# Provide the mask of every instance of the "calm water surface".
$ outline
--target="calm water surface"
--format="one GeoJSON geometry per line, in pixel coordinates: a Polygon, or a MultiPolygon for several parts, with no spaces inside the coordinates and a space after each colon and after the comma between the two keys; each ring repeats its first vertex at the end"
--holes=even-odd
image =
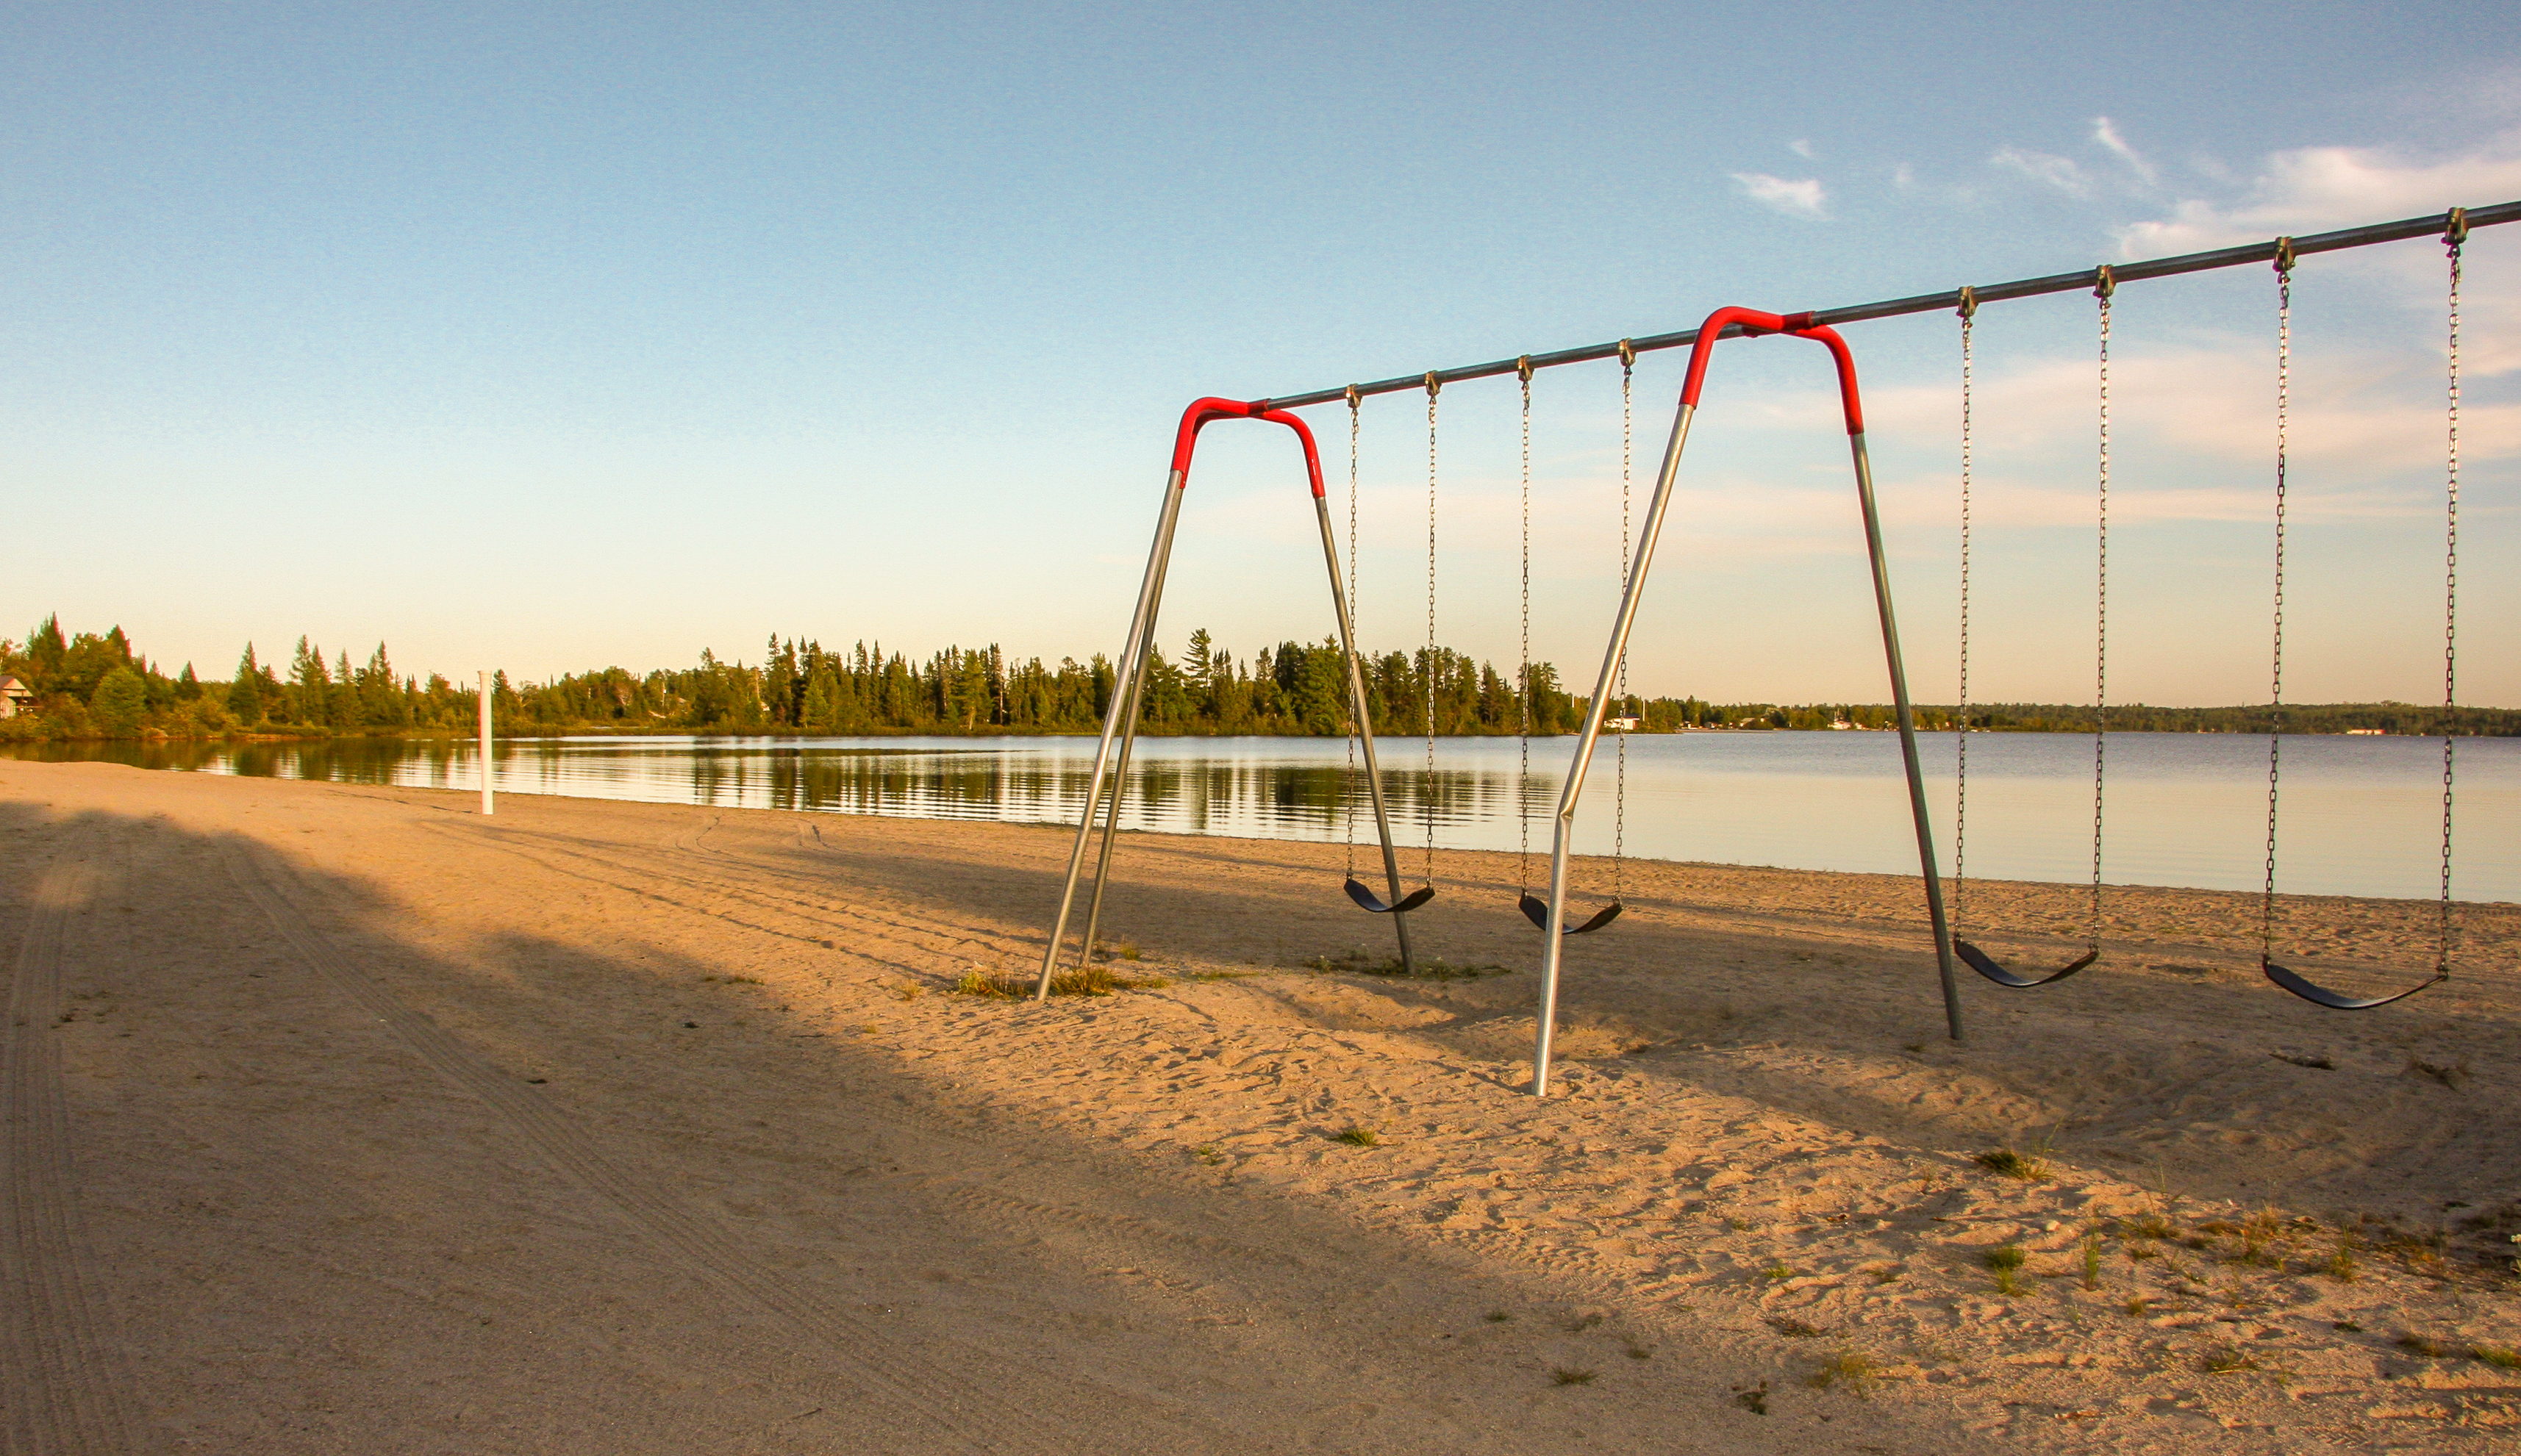
{"type": "MultiPolygon", "coordinates": [[[[777,739],[674,737],[503,740],[493,750],[498,792],[930,818],[1075,822],[1095,748],[1092,738],[777,739]]],[[[1718,732],[1634,737],[1627,742],[1626,816],[1617,813],[1618,754],[1607,740],[1589,777],[1577,836],[1580,852],[1609,853],[1623,817],[1627,853],[1650,858],[1912,874],[1917,864],[1895,735],[1863,732],[1718,732]]],[[[2440,812],[2440,740],[2303,736],[2285,739],[2279,887],[2296,892],[2424,897],[2434,893],[2440,812]]],[[[2114,883],[2255,889],[2262,876],[2267,740],[2215,734],[2110,734],[2104,877],[2114,883]]],[[[1342,801],[1349,752],[1339,739],[1189,738],[1140,740],[1123,825],[1171,832],[1340,842],[1349,831],[1342,801]]],[[[2074,882],[2090,874],[2092,742],[2087,736],[1982,733],[1971,737],[1966,863],[1971,876],[2074,882]]],[[[1526,775],[1513,739],[1438,739],[1429,775],[1424,739],[1382,743],[1387,789],[1403,843],[1512,850],[1519,844],[1518,804],[1529,808],[1531,847],[1541,856],[1573,738],[1535,739],[1526,775]]],[[[154,768],[478,790],[478,757],[469,742],[346,740],[304,744],[47,746],[16,756],[105,757],[154,768]]],[[[2454,893],[2467,900],[2521,900],[2521,740],[2460,740],[2454,893]]],[[[1954,850],[1954,736],[1921,735],[1941,858],[1948,873],[1954,850]]],[[[1370,844],[1372,820],[1360,807],[1354,833],[1370,844]]]]}

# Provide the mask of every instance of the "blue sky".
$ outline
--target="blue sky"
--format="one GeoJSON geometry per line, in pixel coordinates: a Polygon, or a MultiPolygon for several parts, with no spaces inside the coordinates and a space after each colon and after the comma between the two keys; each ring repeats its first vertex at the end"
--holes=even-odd
{"type": "MultiPolygon", "coordinates": [[[[1266,395],[1687,326],[1716,305],[1820,306],[2521,197],[2521,19],[2485,6],[1766,7],[1465,6],[1262,14],[1246,7],[166,7],[13,6],[0,114],[0,451],[12,496],[0,633],[56,609],[74,627],[119,621],[155,656],[223,675],[242,643],[391,649],[405,670],[549,672],[758,654],[765,633],[1080,654],[1118,645],[1177,410],[1196,394],[1266,395]]],[[[2256,269],[2129,289],[2118,304],[2112,697],[2162,703],[2263,698],[2273,284],[2256,269]]],[[[2292,697],[2426,697],[2439,679],[2443,323],[2440,248],[2420,242],[2305,266],[2297,314],[2298,555],[2292,697]]],[[[1640,689],[1778,700],[1883,697],[1852,511],[1815,358],[1772,341],[1720,356],[1634,660],[1640,689]]],[[[2092,303],[2072,296],[1990,308],[1979,328],[1982,441],[1973,697],[2090,697],[2092,303]]],[[[1278,432],[1214,430],[1194,480],[1164,641],[1207,624],[1235,651],[1328,630],[1304,497],[1278,432]]],[[[1857,326],[1919,696],[1951,696],[1957,400],[1951,320],[1857,326]]],[[[2470,250],[2463,561],[2467,701],[2521,704],[2521,526],[2515,526],[2521,238],[2483,232],[2470,250]]],[[[1536,387],[1535,651],[1588,676],[1617,586],[1619,400],[1615,366],[1544,373],[1536,387]]],[[[1440,635],[1509,662],[1516,652],[1517,425],[1511,381],[1448,388],[1443,399],[1440,635]]],[[[1363,418],[1364,635],[1397,646],[1424,631],[1424,399],[1375,401],[1363,418]]],[[[1651,474],[1680,361],[1658,355],[1637,372],[1637,474],[1651,474]]],[[[1345,411],[1314,411],[1345,489],[1345,411]]]]}

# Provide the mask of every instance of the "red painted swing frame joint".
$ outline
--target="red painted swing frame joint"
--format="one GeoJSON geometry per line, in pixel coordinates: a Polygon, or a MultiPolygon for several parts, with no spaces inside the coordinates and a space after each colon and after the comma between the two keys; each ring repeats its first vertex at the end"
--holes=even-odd
{"type": "Polygon", "coordinates": [[[1713,347],[1727,328],[1737,328],[1745,338],[1774,334],[1819,341],[1828,347],[1835,363],[1847,433],[1860,436],[1863,427],[1857,382],[1851,352],[1841,336],[1830,327],[1813,323],[1811,312],[1780,315],[1740,307],[1719,308],[1704,321],[1694,342],[1680,402],[1694,411],[1697,405],[1713,347]]]}
{"type": "Polygon", "coordinates": [[[1200,431],[1209,423],[1228,419],[1254,419],[1286,426],[1297,434],[1304,453],[1311,493],[1316,499],[1326,496],[1316,441],[1307,425],[1294,413],[1273,408],[1268,399],[1249,402],[1210,397],[1196,400],[1184,410],[1178,429],[1170,466],[1175,489],[1186,489],[1188,472],[1200,431]]]}

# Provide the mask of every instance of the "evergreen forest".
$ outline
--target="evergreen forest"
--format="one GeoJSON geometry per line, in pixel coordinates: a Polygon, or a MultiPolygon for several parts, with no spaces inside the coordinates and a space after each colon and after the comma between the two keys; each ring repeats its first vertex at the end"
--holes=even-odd
{"type": "MultiPolygon", "coordinates": [[[[997,649],[945,648],[920,660],[862,641],[843,650],[772,635],[757,664],[724,660],[706,649],[691,668],[599,668],[540,683],[492,678],[493,717],[502,736],[604,732],[858,735],[1094,733],[1108,710],[1116,673],[1107,658],[1016,659],[997,649]]],[[[225,678],[202,679],[189,661],[173,676],[136,650],[121,628],[69,634],[49,615],[21,642],[0,637],[0,676],[15,677],[23,693],[0,723],[0,741],[471,734],[478,718],[474,686],[397,672],[383,642],[359,662],[299,637],[283,669],[249,643],[225,678]]],[[[1140,707],[1141,731],[1165,735],[1338,736],[1347,730],[1345,673],[1337,644],[1283,641],[1239,660],[1200,629],[1177,656],[1152,655],[1140,707]]],[[[1376,733],[1450,735],[1562,734],[1580,728],[1586,701],[1566,691],[1554,665],[1535,662],[1522,677],[1444,648],[1375,653],[1360,659],[1376,733]]],[[[2107,715],[2113,731],[2521,735],[2521,710],[2382,704],[2172,708],[2114,705],[2107,715]]],[[[1886,729],[1896,725],[1889,705],[1733,704],[1659,696],[1614,704],[1612,715],[1637,718],[1639,731],[1886,729]]],[[[2091,707],[2054,705],[1971,705],[1971,726],[1992,731],[2091,732],[2091,707]]],[[[1951,707],[1919,705],[1920,728],[1953,727],[1951,707]]]]}

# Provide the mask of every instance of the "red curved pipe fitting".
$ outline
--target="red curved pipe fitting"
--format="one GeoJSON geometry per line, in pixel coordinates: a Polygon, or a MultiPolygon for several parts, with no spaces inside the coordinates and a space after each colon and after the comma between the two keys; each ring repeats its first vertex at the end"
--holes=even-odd
{"type": "Polygon", "coordinates": [[[1199,432],[1210,422],[1225,419],[1257,419],[1289,427],[1297,435],[1304,451],[1311,493],[1318,498],[1325,495],[1316,440],[1305,422],[1295,414],[1270,407],[1268,401],[1246,402],[1211,397],[1197,400],[1185,409],[1178,429],[1170,468],[1177,487],[1186,489],[1187,476],[1199,432]]]}
{"type": "Polygon", "coordinates": [[[1813,324],[1810,313],[1782,316],[1740,307],[1723,307],[1708,315],[1694,342],[1680,401],[1685,405],[1696,408],[1714,344],[1727,327],[1738,327],[1746,337],[1778,334],[1823,342],[1830,350],[1835,364],[1847,432],[1859,435],[1863,430],[1856,376],[1851,353],[1842,338],[1828,326],[1813,324]]]}

